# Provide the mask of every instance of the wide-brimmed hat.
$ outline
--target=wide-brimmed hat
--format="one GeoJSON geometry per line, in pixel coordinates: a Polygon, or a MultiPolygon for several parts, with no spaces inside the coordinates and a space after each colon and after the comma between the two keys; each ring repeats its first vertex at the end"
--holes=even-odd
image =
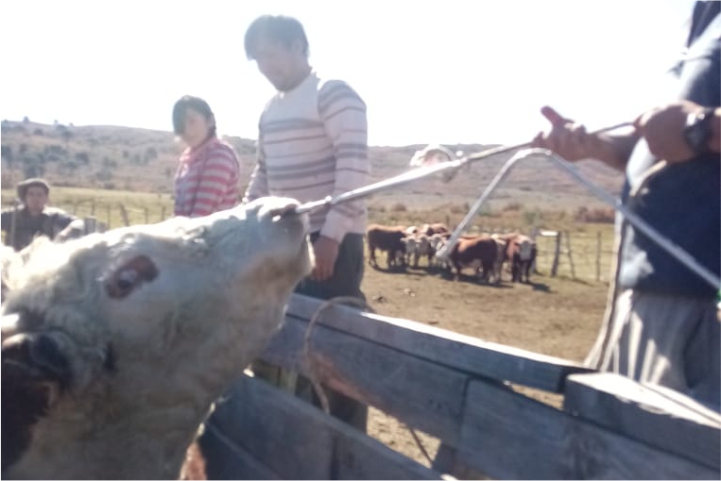
{"type": "Polygon", "coordinates": [[[47,181],[41,178],[32,178],[24,180],[17,185],[17,193],[19,199],[24,200],[27,190],[31,187],[40,187],[44,189],[47,195],[48,193],[49,195],[50,187],[47,181]]]}

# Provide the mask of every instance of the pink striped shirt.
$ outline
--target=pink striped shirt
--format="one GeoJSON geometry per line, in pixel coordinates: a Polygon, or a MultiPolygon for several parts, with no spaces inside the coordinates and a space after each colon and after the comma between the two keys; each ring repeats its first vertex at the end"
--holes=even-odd
{"type": "Polygon", "coordinates": [[[198,217],[208,215],[215,212],[233,207],[239,203],[239,191],[238,187],[239,173],[239,163],[238,158],[232,147],[214,137],[195,149],[187,148],[180,157],[179,163],[174,182],[175,204],[174,212],[176,216],[198,217]]]}

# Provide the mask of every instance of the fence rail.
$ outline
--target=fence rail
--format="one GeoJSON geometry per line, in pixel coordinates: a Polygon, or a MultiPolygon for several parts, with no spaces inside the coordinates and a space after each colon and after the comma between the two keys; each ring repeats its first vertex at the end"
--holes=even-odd
{"type": "Polygon", "coordinates": [[[721,449],[721,416],[682,395],[643,385],[614,374],[598,373],[572,362],[469,337],[411,321],[370,314],[339,305],[330,307],[314,327],[305,357],[305,337],[310,321],[322,302],[294,294],[287,311],[285,325],[266,348],[263,359],[300,373],[317,377],[322,384],[398,418],[402,422],[439,438],[442,444],[431,467],[426,468],[331,417],[285,391],[246,375],[226,394],[211,417],[199,443],[206,456],[209,479],[440,479],[445,473],[459,478],[572,479],[603,478],[628,479],[717,479],[721,476],[718,454],[721,449]],[[509,387],[511,383],[563,394],[563,409],[543,404],[509,387]]]}

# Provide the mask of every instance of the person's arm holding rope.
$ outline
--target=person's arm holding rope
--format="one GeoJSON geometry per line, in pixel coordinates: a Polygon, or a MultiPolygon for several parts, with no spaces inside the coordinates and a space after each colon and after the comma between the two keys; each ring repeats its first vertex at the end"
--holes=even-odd
{"type": "Polygon", "coordinates": [[[546,106],[541,109],[541,113],[551,122],[551,131],[538,133],[532,143],[532,147],[545,148],[554,152],[565,159],[573,162],[586,159],[597,159],[618,170],[624,171],[633,148],[640,136],[635,130],[618,133],[589,134],[583,125],[563,117],[552,108],[546,106]]]}

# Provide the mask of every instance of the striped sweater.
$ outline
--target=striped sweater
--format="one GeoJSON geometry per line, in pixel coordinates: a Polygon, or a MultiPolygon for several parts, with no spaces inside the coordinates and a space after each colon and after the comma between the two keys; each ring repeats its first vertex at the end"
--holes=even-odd
{"type": "MultiPolygon", "coordinates": [[[[260,118],[257,161],[244,200],[249,201],[268,195],[287,196],[303,202],[321,199],[369,184],[370,165],[367,154],[367,124],[365,103],[347,83],[339,80],[322,80],[313,71],[302,83],[292,90],[278,93],[267,104],[260,118]]],[[[332,207],[311,215],[311,230],[341,243],[346,233],[364,233],[367,221],[366,203],[361,200],[332,207]]]]}
{"type": "Polygon", "coordinates": [[[214,137],[195,149],[187,148],[181,156],[175,177],[174,189],[175,201],[174,212],[176,216],[198,217],[208,215],[214,212],[230,208],[239,203],[239,191],[238,187],[239,173],[239,161],[232,147],[214,137]]]}

